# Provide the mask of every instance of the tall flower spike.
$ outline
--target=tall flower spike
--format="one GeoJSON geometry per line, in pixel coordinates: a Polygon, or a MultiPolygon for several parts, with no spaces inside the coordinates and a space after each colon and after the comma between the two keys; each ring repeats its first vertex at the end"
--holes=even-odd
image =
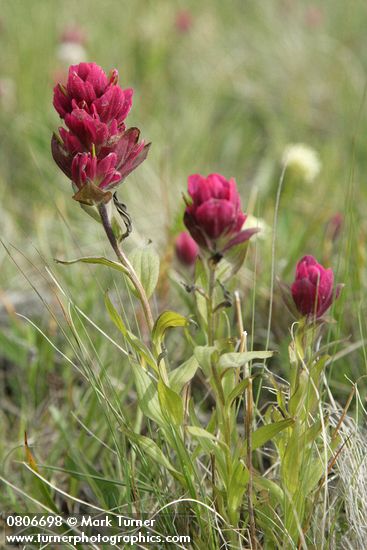
{"type": "Polygon", "coordinates": [[[63,127],[59,128],[60,136],[53,135],[51,146],[54,159],[63,172],[72,180],[76,191],[75,199],[86,205],[92,205],[111,200],[112,196],[111,189],[115,189],[147,156],[150,145],[143,141],[139,142],[140,131],[136,128],[126,129],[124,121],[130,110],[132,103],[132,89],[122,90],[118,84],[118,72],[114,68],[108,78],[102,68],[94,63],[82,63],[70,67],[66,86],[57,85],[54,90],[54,105],[60,116],[64,119],[67,129],[63,127]]]}

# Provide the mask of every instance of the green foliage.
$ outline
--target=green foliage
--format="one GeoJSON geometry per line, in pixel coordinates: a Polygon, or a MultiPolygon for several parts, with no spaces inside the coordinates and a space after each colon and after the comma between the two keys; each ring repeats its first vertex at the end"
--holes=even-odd
{"type": "MultiPolygon", "coordinates": [[[[149,299],[151,297],[156,287],[158,281],[160,260],[158,255],[152,246],[146,246],[148,247],[133,250],[130,254],[129,258],[149,299]]],[[[137,294],[134,288],[131,284],[131,289],[134,294],[137,294]]]]}
{"type": "Polygon", "coordinates": [[[190,382],[195,375],[199,365],[195,357],[193,355],[192,357],[172,371],[168,374],[170,386],[175,392],[180,392],[186,384],[190,382]]]}
{"type": "Polygon", "coordinates": [[[175,312],[171,311],[165,311],[159,316],[154,325],[152,333],[152,340],[156,345],[160,345],[162,342],[165,334],[168,329],[176,327],[185,327],[188,323],[187,319],[181,315],[175,312]]]}
{"type": "Polygon", "coordinates": [[[256,351],[252,352],[232,353],[226,353],[221,356],[218,363],[218,367],[222,369],[233,368],[241,368],[247,363],[255,359],[265,359],[270,358],[273,354],[273,352],[263,351],[256,351]]]}
{"type": "Polygon", "coordinates": [[[160,379],[158,382],[158,395],[161,408],[168,422],[176,426],[180,426],[183,421],[183,404],[180,396],[176,392],[171,389],[160,379]]]}
{"type": "Polygon", "coordinates": [[[80,262],[90,264],[98,264],[106,266],[121,272],[125,274],[129,274],[128,273],[127,269],[118,262],[101,257],[84,257],[69,261],[61,260],[57,259],[56,262],[60,264],[66,265],[70,265],[75,264],[80,262]]]}

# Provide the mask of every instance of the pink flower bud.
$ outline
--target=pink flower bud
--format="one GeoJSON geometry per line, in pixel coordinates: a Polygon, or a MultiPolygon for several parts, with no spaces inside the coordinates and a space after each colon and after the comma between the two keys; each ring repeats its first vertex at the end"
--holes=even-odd
{"type": "Polygon", "coordinates": [[[343,215],[339,212],[338,212],[332,216],[329,220],[326,227],[326,236],[333,242],[335,242],[338,238],[342,230],[344,223],[344,219],[343,215]]]}
{"type": "Polygon", "coordinates": [[[321,317],[327,310],[340,293],[341,285],[337,285],[334,289],[334,275],[332,269],[326,269],[320,264],[316,260],[313,256],[304,256],[297,264],[296,269],[295,280],[291,287],[293,299],[298,311],[303,315],[313,315],[317,318],[321,317]]]}
{"type": "Polygon", "coordinates": [[[184,222],[191,235],[200,247],[208,249],[213,252],[219,252],[224,249],[228,250],[229,245],[239,244],[249,239],[257,230],[240,231],[246,219],[246,215],[241,211],[241,203],[234,178],[228,181],[221,174],[211,174],[206,178],[196,173],[188,178],[188,191],[192,202],[185,207],[184,222]]]}
{"type": "Polygon", "coordinates": [[[193,20],[191,13],[187,10],[181,10],[176,13],[175,24],[175,26],[177,31],[183,34],[189,32],[192,26],[193,20]]]}
{"type": "Polygon", "coordinates": [[[181,232],[176,239],[175,245],[175,249],[176,255],[179,260],[183,265],[190,266],[194,264],[199,252],[198,246],[192,237],[186,232],[181,232]]]}
{"type": "Polygon", "coordinates": [[[324,22],[324,13],[321,8],[320,8],[315,5],[314,6],[310,5],[307,9],[305,13],[305,21],[307,26],[311,28],[316,28],[321,26],[324,22]]]}
{"type": "Polygon", "coordinates": [[[78,44],[85,45],[86,41],[86,35],[83,29],[76,25],[67,25],[62,31],[58,40],[62,43],[73,43],[78,44]]]}

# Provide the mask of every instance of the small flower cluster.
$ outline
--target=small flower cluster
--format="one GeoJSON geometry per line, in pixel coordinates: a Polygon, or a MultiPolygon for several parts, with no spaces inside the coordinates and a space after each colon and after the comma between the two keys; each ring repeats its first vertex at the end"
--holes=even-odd
{"type": "Polygon", "coordinates": [[[53,134],[51,146],[54,159],[61,169],[72,182],[76,192],[75,199],[84,204],[91,205],[109,201],[112,197],[111,190],[115,189],[147,156],[150,144],[139,142],[140,132],[138,128],[127,129],[124,122],[132,106],[133,89],[122,89],[118,84],[118,71],[113,69],[108,78],[100,66],[94,63],[81,63],[70,67],[66,85],[57,84],[54,90],[53,105],[67,126],[59,128],[59,135],[53,134]]]}
{"type": "Polygon", "coordinates": [[[215,173],[204,177],[198,174],[191,175],[188,179],[188,190],[191,200],[187,200],[184,216],[184,222],[192,237],[201,249],[208,251],[212,254],[221,256],[233,247],[249,240],[258,230],[257,228],[242,230],[247,217],[242,211],[239,193],[234,179],[226,180],[224,176],[215,173]]]}
{"type": "Polygon", "coordinates": [[[320,318],[329,308],[340,293],[342,285],[338,285],[334,288],[334,275],[331,268],[326,269],[320,264],[316,260],[312,255],[306,255],[297,263],[296,270],[295,279],[291,287],[292,296],[297,309],[301,315],[314,318],[320,318]]]}

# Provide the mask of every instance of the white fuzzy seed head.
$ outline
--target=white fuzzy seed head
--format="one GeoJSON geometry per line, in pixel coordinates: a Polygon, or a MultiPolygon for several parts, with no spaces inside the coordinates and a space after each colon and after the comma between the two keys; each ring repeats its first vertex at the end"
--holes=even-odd
{"type": "Polygon", "coordinates": [[[285,149],[282,158],[282,165],[287,167],[287,171],[289,171],[297,177],[308,183],[312,183],[319,174],[321,170],[321,162],[318,153],[313,148],[301,143],[296,144],[290,144],[285,149]]]}
{"type": "Polygon", "coordinates": [[[70,64],[72,65],[77,64],[86,60],[87,56],[86,50],[81,44],[74,42],[62,42],[58,47],[57,52],[57,56],[59,60],[68,65],[70,64]]]}
{"type": "Polygon", "coordinates": [[[267,239],[270,235],[271,234],[271,230],[270,226],[266,223],[264,219],[260,218],[258,218],[252,215],[248,215],[244,224],[242,227],[242,230],[253,228],[257,228],[260,230],[256,237],[262,239],[267,239]]]}

